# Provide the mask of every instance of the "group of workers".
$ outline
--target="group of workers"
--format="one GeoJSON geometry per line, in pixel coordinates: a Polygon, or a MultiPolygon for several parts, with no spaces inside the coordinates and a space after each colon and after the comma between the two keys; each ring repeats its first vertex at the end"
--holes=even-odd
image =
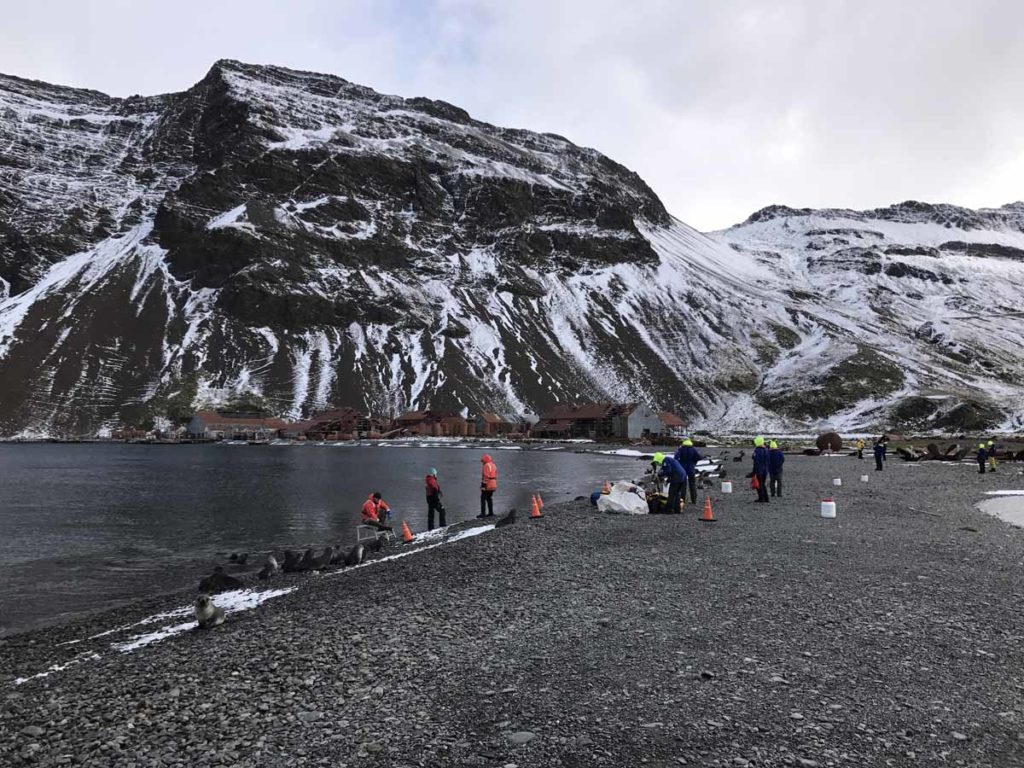
{"type": "Polygon", "coordinates": [[[977,454],[977,461],[979,465],[979,473],[984,474],[987,466],[989,472],[995,472],[997,467],[996,448],[993,440],[988,440],[987,443],[983,442],[979,444],[979,448],[977,454]]]}
{"type": "MultiPolygon", "coordinates": [[[[691,503],[696,504],[698,471],[697,464],[705,458],[694,446],[692,439],[685,439],[671,457],[661,452],[653,454],[652,470],[656,478],[668,484],[665,512],[678,513],[688,489],[691,503]]],[[[775,440],[767,441],[762,435],[754,439],[753,462],[751,485],[757,492],[757,503],[768,503],[771,497],[782,497],[782,479],[785,456],[775,440]]],[[[486,454],[481,458],[480,509],[479,519],[494,517],[493,497],[497,487],[497,467],[490,455],[486,454]]],[[[435,514],[440,527],[446,527],[446,511],[441,499],[443,495],[438,479],[437,468],[431,468],[425,478],[425,487],[428,512],[428,530],[435,528],[435,514]]],[[[373,492],[362,506],[362,523],[382,531],[393,531],[392,526],[386,524],[392,513],[380,492],[373,492]]],[[[994,440],[979,444],[977,455],[980,473],[997,471],[994,440]]],[[[882,436],[875,442],[873,451],[877,470],[882,472],[886,458],[888,437],[882,436]]],[[[856,443],[857,457],[863,460],[864,440],[859,438],[856,443]]]]}
{"type": "Polygon", "coordinates": [[[770,497],[782,497],[782,475],[785,456],[775,440],[766,443],[765,437],[758,436],[754,439],[753,464],[753,473],[752,484],[759,495],[755,502],[762,503],[769,503],[770,497]]]}
{"type": "MultiPolygon", "coordinates": [[[[666,508],[667,513],[679,513],[681,501],[685,501],[688,489],[691,503],[696,504],[698,472],[697,464],[704,458],[695,447],[691,439],[685,439],[672,457],[660,452],[653,455],[652,471],[658,480],[668,481],[666,508]]],[[[752,485],[758,492],[757,502],[768,503],[771,497],[781,497],[783,468],[786,457],[775,441],[766,442],[764,437],[758,436],[754,441],[752,485]]]]}
{"type": "MultiPolygon", "coordinates": [[[[486,454],[481,458],[480,513],[478,519],[494,517],[493,496],[497,489],[498,474],[496,465],[490,455],[486,454]]],[[[446,527],[446,511],[441,499],[443,495],[438,479],[438,472],[436,468],[431,468],[425,478],[425,488],[428,513],[428,530],[433,530],[435,526],[435,514],[440,527],[446,527]]],[[[391,516],[391,511],[380,492],[374,492],[365,501],[361,509],[362,524],[383,531],[392,531],[393,527],[386,522],[391,516]]]]}

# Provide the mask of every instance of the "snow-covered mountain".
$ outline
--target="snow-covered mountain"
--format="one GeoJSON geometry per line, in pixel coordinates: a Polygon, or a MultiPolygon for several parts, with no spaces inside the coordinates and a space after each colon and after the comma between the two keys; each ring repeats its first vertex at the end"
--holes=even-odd
{"type": "Polygon", "coordinates": [[[561,401],[641,400],[683,413],[697,427],[779,429],[830,423],[843,427],[896,422],[963,426],[1019,423],[1024,407],[1020,322],[994,315],[1023,308],[1024,205],[983,212],[910,203],[874,212],[765,209],[731,230],[704,236],[672,217],[636,173],[556,135],[487,126],[447,103],[382,95],[336,77],[223,61],[183,94],[122,99],[0,75],[0,434],[83,434],[140,418],[198,382],[197,400],[216,400],[242,390],[258,390],[282,414],[296,417],[334,402],[384,413],[416,407],[527,412],[561,401]]]}

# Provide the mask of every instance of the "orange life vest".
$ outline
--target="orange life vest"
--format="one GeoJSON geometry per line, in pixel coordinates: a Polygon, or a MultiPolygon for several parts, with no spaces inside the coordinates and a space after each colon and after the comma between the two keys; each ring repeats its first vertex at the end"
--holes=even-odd
{"type": "Polygon", "coordinates": [[[485,491],[495,491],[497,487],[497,467],[489,456],[484,456],[482,460],[483,461],[482,474],[482,484],[485,491]]]}

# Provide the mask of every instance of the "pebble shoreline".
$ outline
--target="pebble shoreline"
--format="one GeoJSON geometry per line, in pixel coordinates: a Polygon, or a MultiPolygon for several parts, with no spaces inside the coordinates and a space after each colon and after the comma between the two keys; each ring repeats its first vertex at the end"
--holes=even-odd
{"type": "Polygon", "coordinates": [[[742,479],[733,478],[737,494],[711,493],[719,523],[701,524],[692,506],[679,516],[623,517],[599,514],[583,503],[549,506],[542,521],[529,521],[522,509],[515,525],[346,574],[284,577],[272,585],[299,589],[237,614],[213,631],[189,631],[130,653],[113,652],[109,637],[62,645],[191,601],[192,593],[166,596],[69,624],[0,639],[0,765],[191,766],[652,766],[1024,766],[1024,532],[977,510],[986,490],[1024,488],[1019,469],[1006,464],[997,475],[978,475],[970,465],[906,464],[893,459],[882,474],[856,459],[789,457],[783,501],[757,506],[742,479]],[[81,656],[82,662],[16,686],[14,680],[81,656]],[[840,509],[837,520],[821,520],[818,502],[834,493],[840,509]]]}

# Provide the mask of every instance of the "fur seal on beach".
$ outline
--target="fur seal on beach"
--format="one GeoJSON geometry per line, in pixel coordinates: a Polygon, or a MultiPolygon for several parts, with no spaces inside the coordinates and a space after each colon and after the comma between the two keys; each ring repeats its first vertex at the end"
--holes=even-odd
{"type": "Polygon", "coordinates": [[[344,565],[348,567],[360,564],[364,560],[365,550],[364,545],[360,543],[356,543],[347,553],[344,560],[344,565]]]}
{"type": "Polygon", "coordinates": [[[321,570],[326,568],[330,565],[333,558],[334,552],[333,546],[326,546],[320,556],[313,559],[314,566],[314,570],[321,570]]]}
{"type": "Polygon", "coordinates": [[[214,604],[209,596],[205,594],[198,596],[195,607],[195,615],[199,628],[206,629],[222,624],[225,619],[225,615],[224,610],[214,604]]]}
{"type": "Polygon", "coordinates": [[[285,550],[283,556],[283,571],[286,573],[291,573],[299,571],[300,557],[294,552],[290,550],[285,550]]]}
{"type": "Polygon", "coordinates": [[[308,548],[305,552],[297,565],[296,570],[300,572],[307,572],[313,570],[316,557],[315,550],[312,548],[308,548]]]}
{"type": "Polygon", "coordinates": [[[245,585],[238,579],[223,572],[222,566],[216,566],[212,574],[201,579],[199,586],[199,592],[212,593],[241,588],[245,585]]]}
{"type": "Polygon", "coordinates": [[[516,509],[512,508],[505,517],[502,518],[495,523],[495,528],[505,527],[515,523],[516,515],[516,509]]]}
{"type": "Polygon", "coordinates": [[[261,580],[265,580],[273,577],[277,575],[282,571],[276,559],[271,555],[269,555],[265,564],[258,574],[258,578],[261,580]]]}

